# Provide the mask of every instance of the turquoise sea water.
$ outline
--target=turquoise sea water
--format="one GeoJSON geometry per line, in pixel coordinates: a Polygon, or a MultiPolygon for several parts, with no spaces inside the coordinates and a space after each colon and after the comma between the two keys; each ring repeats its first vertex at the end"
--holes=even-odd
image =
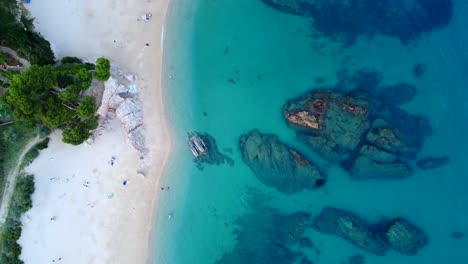
{"type": "MultiPolygon", "coordinates": [[[[466,158],[468,154],[466,135],[468,131],[468,73],[468,33],[467,28],[468,2],[460,0],[453,1],[453,15],[448,25],[422,34],[410,42],[403,44],[399,39],[378,34],[371,39],[359,37],[353,45],[342,46],[326,37],[318,37],[313,34],[310,19],[273,9],[259,0],[173,0],[166,27],[164,79],[166,110],[174,137],[174,149],[159,190],[153,238],[153,263],[175,264],[188,263],[216,263],[224,254],[232,251],[236,244],[236,232],[262,225],[262,212],[255,213],[255,202],[273,208],[282,214],[305,211],[315,216],[324,206],[332,206],[352,211],[370,222],[379,220],[382,216],[406,218],[419,227],[428,235],[431,243],[415,256],[408,257],[390,250],[385,257],[372,255],[335,236],[319,233],[310,228],[304,233],[317,248],[300,248],[293,245],[291,249],[300,251],[314,263],[332,264],[347,261],[351,255],[364,254],[367,263],[385,264],[446,263],[468,263],[468,236],[457,240],[451,237],[450,232],[468,232],[468,184],[466,158]],[[287,126],[282,116],[282,108],[286,101],[318,86],[313,80],[324,78],[322,86],[335,85],[337,81],[337,71],[344,69],[352,73],[363,68],[374,70],[382,75],[384,85],[405,82],[415,85],[417,92],[416,98],[402,107],[410,113],[424,115],[429,119],[433,132],[426,140],[418,156],[449,156],[451,163],[438,169],[423,171],[415,167],[413,175],[409,179],[381,181],[377,180],[361,181],[352,180],[344,170],[324,160],[296,139],[294,131],[287,126]],[[243,161],[238,145],[239,136],[253,129],[275,134],[284,142],[302,152],[325,171],[329,180],[323,188],[311,191],[306,190],[290,195],[283,194],[262,184],[243,161]],[[186,144],[187,132],[195,130],[208,133],[216,139],[219,149],[234,160],[234,165],[206,165],[204,170],[197,170],[186,144]],[[428,69],[420,79],[412,73],[415,64],[423,64],[428,69]],[[237,219],[247,217],[252,227],[240,226],[237,219]]],[[[256,248],[244,241],[246,247],[256,248]]]]}

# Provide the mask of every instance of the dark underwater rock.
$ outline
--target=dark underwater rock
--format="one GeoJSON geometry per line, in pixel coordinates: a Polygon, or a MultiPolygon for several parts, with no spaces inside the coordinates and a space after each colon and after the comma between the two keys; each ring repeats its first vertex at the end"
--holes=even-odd
{"type": "Polygon", "coordinates": [[[240,137],[240,147],[244,161],[252,170],[257,178],[265,185],[276,188],[279,191],[285,193],[293,193],[305,189],[313,189],[324,185],[326,178],[317,168],[314,164],[310,162],[301,154],[297,151],[280,142],[276,136],[271,134],[262,134],[258,131],[254,130],[240,137]]]}
{"type": "Polygon", "coordinates": [[[411,224],[407,221],[403,219],[396,219],[391,222],[388,226],[385,231],[385,237],[390,247],[399,252],[405,255],[416,255],[419,250],[427,245],[429,241],[426,235],[420,230],[411,224]]]}
{"type": "MultiPolygon", "coordinates": [[[[291,250],[285,242],[289,239],[278,240],[279,237],[284,237],[284,231],[289,230],[290,234],[296,234],[296,230],[302,230],[304,226],[306,215],[303,213],[297,213],[290,215],[286,215],[278,214],[276,210],[259,205],[255,205],[252,212],[246,214],[239,217],[235,222],[237,232],[235,234],[236,238],[236,242],[233,249],[229,252],[225,253],[215,264],[245,264],[249,263],[262,264],[293,264],[299,262],[303,254],[291,250]],[[285,228],[285,222],[279,221],[279,219],[286,221],[288,228],[285,228]]],[[[307,223],[310,225],[310,215],[307,223]]]]}
{"type": "Polygon", "coordinates": [[[308,238],[307,237],[304,237],[300,238],[299,242],[299,246],[302,248],[311,248],[313,245],[312,241],[308,238]]]}
{"type": "Polygon", "coordinates": [[[401,83],[399,84],[385,87],[380,91],[379,92],[382,98],[385,102],[387,104],[394,106],[400,105],[404,103],[408,102],[414,99],[415,96],[417,95],[416,88],[412,85],[405,83],[401,83]]]}
{"type": "Polygon", "coordinates": [[[206,155],[201,155],[193,159],[196,164],[198,169],[202,170],[204,168],[204,164],[219,165],[227,163],[232,167],[234,163],[233,159],[224,154],[220,152],[217,146],[216,141],[212,136],[206,133],[199,133],[195,133],[203,140],[207,147],[208,151],[206,155]]]}
{"type": "Polygon", "coordinates": [[[311,220],[311,216],[309,213],[301,212],[297,212],[290,215],[284,215],[286,216],[281,215],[275,216],[275,222],[274,220],[276,231],[274,235],[274,241],[281,244],[294,244],[298,242],[306,229],[306,228],[310,226],[311,220]]]}
{"type": "Polygon", "coordinates": [[[356,255],[351,256],[348,261],[349,264],[364,264],[365,262],[365,258],[364,256],[360,254],[356,254],[356,255]]]}
{"type": "Polygon", "coordinates": [[[401,109],[393,107],[389,107],[383,109],[378,115],[384,120],[395,130],[399,131],[400,134],[403,135],[405,143],[410,146],[414,148],[419,150],[422,146],[426,137],[432,134],[432,129],[427,118],[423,116],[410,114],[407,112],[401,109]]]}
{"type": "Polygon", "coordinates": [[[451,19],[453,11],[453,5],[452,0],[357,0],[351,1],[347,0],[261,0],[265,3],[281,11],[313,18],[313,25],[314,29],[323,35],[332,39],[339,40],[347,44],[353,44],[359,36],[363,36],[372,37],[377,34],[391,36],[400,39],[403,43],[407,43],[417,38],[422,34],[447,25],[451,19]]]}
{"type": "Polygon", "coordinates": [[[435,158],[428,158],[420,160],[417,163],[418,167],[424,170],[436,169],[449,163],[450,162],[450,158],[446,157],[437,157],[435,158]]]}
{"type": "Polygon", "coordinates": [[[453,231],[455,232],[450,232],[450,236],[455,239],[460,239],[464,237],[465,237],[465,233],[461,232],[453,231]]]}
{"type": "Polygon", "coordinates": [[[302,259],[300,264],[312,264],[314,263],[307,258],[304,258],[302,259]]]}
{"type": "Polygon", "coordinates": [[[426,72],[427,68],[424,64],[416,64],[413,68],[413,73],[414,77],[419,78],[421,78],[424,74],[426,72]]]}
{"type": "Polygon", "coordinates": [[[313,219],[313,226],[317,231],[338,236],[363,249],[377,255],[385,255],[386,249],[385,243],[369,229],[368,225],[362,220],[350,212],[330,207],[326,207],[313,219]]]}

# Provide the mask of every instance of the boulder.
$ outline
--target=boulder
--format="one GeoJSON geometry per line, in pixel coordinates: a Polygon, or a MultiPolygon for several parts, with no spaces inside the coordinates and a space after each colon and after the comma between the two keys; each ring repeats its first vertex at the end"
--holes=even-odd
{"type": "Polygon", "coordinates": [[[284,109],[284,115],[289,124],[297,129],[298,138],[325,158],[337,162],[342,162],[350,158],[350,155],[359,144],[361,139],[369,128],[371,124],[371,120],[369,114],[370,102],[363,98],[346,96],[345,94],[337,92],[323,92],[319,91],[288,102],[284,109]],[[304,116],[308,118],[306,123],[304,116]]]}
{"type": "Polygon", "coordinates": [[[426,235],[420,230],[411,224],[407,221],[403,219],[397,219],[390,222],[385,231],[385,237],[390,247],[395,250],[405,255],[416,255],[420,249],[426,246],[429,241],[426,235]]]}
{"type": "Polygon", "coordinates": [[[302,154],[279,141],[275,135],[269,134],[263,134],[256,130],[240,137],[240,147],[243,159],[247,165],[251,168],[257,178],[265,185],[275,188],[281,192],[290,194],[304,189],[308,189],[312,190],[325,184],[326,178],[315,165],[305,158],[302,154]]]}
{"type": "Polygon", "coordinates": [[[317,231],[338,236],[363,249],[377,255],[385,255],[386,249],[386,245],[378,236],[374,235],[366,223],[362,220],[350,212],[343,210],[330,207],[326,207],[313,219],[313,226],[317,231]]]}
{"type": "Polygon", "coordinates": [[[436,169],[449,163],[450,162],[450,158],[446,157],[435,157],[433,158],[428,158],[420,160],[417,163],[418,167],[424,170],[436,169]]]}

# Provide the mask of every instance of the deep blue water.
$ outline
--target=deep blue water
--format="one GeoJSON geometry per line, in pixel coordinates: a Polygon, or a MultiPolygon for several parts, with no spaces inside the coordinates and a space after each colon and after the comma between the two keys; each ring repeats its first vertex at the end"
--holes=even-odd
{"type": "Polygon", "coordinates": [[[468,2],[460,0],[446,1],[360,1],[370,8],[365,10],[350,6],[345,10],[327,6],[321,13],[314,9],[307,9],[315,18],[284,12],[267,5],[260,0],[173,0],[166,27],[164,83],[166,96],[166,110],[174,137],[174,150],[160,187],[167,187],[159,191],[153,239],[154,253],[153,263],[218,263],[226,253],[231,259],[219,263],[239,263],[248,260],[252,263],[299,263],[303,259],[268,261],[278,248],[263,244],[274,228],[274,217],[299,211],[309,212],[313,218],[327,205],[351,211],[368,222],[375,222],[382,218],[403,217],[425,232],[430,243],[414,256],[405,256],[390,249],[385,256],[373,255],[336,236],[320,233],[309,227],[304,235],[316,245],[312,248],[301,248],[296,245],[281,245],[289,249],[300,252],[314,263],[340,263],[355,254],[362,254],[368,263],[384,264],[397,263],[468,263],[468,212],[467,145],[468,119],[467,115],[468,85],[468,35],[467,28],[468,2]],[[344,71],[350,75],[361,69],[377,72],[382,77],[381,86],[408,82],[416,88],[416,97],[400,107],[407,112],[427,118],[432,129],[416,157],[448,156],[449,164],[433,170],[420,170],[412,160],[413,175],[403,180],[353,180],[345,170],[335,163],[325,160],[297,139],[293,130],[284,121],[282,110],[286,102],[312,89],[335,87],[344,71]],[[283,142],[301,152],[327,175],[328,181],[322,188],[285,194],[263,184],[243,161],[239,147],[239,137],[253,129],[274,134],[283,142]],[[221,152],[234,160],[234,164],[208,165],[202,170],[197,169],[186,143],[188,131],[206,132],[214,137],[221,152]],[[430,9],[410,9],[412,3],[443,3],[430,9]],[[412,72],[416,64],[424,65],[425,73],[419,77],[412,72]],[[347,12],[355,16],[370,15],[365,22],[344,16],[347,12]],[[401,8],[410,8],[391,19],[384,17],[401,8]],[[454,239],[450,232],[467,233],[465,237],[454,239]]]}

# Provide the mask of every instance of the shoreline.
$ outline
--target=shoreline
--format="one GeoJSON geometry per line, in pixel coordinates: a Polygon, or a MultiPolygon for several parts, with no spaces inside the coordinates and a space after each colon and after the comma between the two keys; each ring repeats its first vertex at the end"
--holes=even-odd
{"type": "MultiPolygon", "coordinates": [[[[49,262],[61,258],[67,263],[84,260],[88,263],[147,263],[151,258],[153,224],[158,206],[157,189],[172,151],[173,144],[168,123],[165,114],[163,83],[162,78],[164,54],[164,32],[170,0],[136,4],[129,1],[116,4],[111,1],[96,3],[89,0],[62,3],[58,0],[48,0],[48,3],[31,2],[28,7],[32,16],[36,18],[36,30],[51,42],[57,57],[68,56],[75,56],[86,59],[93,59],[100,56],[108,57],[112,64],[125,71],[136,75],[139,96],[143,104],[143,114],[146,142],[149,152],[149,162],[145,170],[146,177],[132,175],[132,169],[137,169],[137,155],[132,152],[130,144],[120,143],[122,134],[114,127],[100,136],[90,145],[79,146],[75,151],[84,155],[96,155],[95,160],[102,159],[103,153],[117,151],[113,147],[105,149],[104,145],[118,144],[122,157],[117,157],[120,168],[125,169],[125,175],[111,171],[114,167],[85,164],[72,175],[78,179],[82,170],[92,173],[94,178],[91,186],[96,189],[89,199],[94,199],[93,210],[81,212],[83,204],[75,200],[89,189],[67,183],[68,187],[54,186],[59,183],[42,179],[42,174],[52,173],[44,163],[60,155],[64,144],[56,140],[51,140],[51,148],[55,148],[56,152],[43,151],[28,169],[40,181],[36,184],[37,192],[33,196],[33,207],[23,218],[24,230],[19,241],[23,248],[22,259],[27,263],[44,259],[49,262]],[[49,231],[48,226],[40,231],[34,229],[42,225],[50,225],[49,217],[42,214],[61,208],[65,203],[67,209],[53,221],[56,229],[71,228],[78,224],[90,227],[75,234],[74,231],[60,230],[49,231]],[[74,235],[84,236],[80,240],[67,246],[71,248],[61,255],[57,252],[60,242],[71,240],[74,235]],[[69,201],[53,202],[56,197],[63,190],[67,191],[67,197],[72,196],[69,201]],[[138,19],[142,12],[150,12],[154,15],[146,24],[138,19]],[[103,190],[108,192],[114,189],[119,190],[109,201],[103,200],[103,190]],[[130,177],[130,184],[126,187],[121,186],[122,177],[130,177]],[[61,27],[59,23],[65,16],[70,23],[66,28],[61,27]],[[51,6],[59,10],[59,16],[50,16],[51,6]],[[104,12],[110,17],[103,18],[97,14],[104,12]],[[73,216],[73,210],[82,214],[73,216]],[[94,232],[87,232],[95,228],[94,232]],[[135,23],[129,24],[132,19],[135,23]]],[[[66,162],[73,163],[73,157],[59,161],[64,169],[59,174],[71,169],[66,162]]],[[[76,183],[81,181],[69,178],[71,183],[76,183]]]]}

